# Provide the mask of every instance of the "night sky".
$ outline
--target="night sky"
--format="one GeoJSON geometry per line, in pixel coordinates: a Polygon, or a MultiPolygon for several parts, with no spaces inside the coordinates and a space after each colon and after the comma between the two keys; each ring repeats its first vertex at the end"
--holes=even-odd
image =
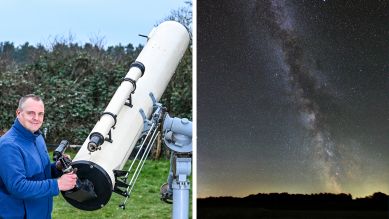
{"type": "Polygon", "coordinates": [[[307,194],[324,192],[339,193],[349,193],[356,197],[363,197],[379,191],[389,194],[389,0],[252,0],[248,1],[234,0],[198,0],[197,5],[197,181],[198,197],[219,196],[243,196],[259,193],[282,192],[307,194]]]}

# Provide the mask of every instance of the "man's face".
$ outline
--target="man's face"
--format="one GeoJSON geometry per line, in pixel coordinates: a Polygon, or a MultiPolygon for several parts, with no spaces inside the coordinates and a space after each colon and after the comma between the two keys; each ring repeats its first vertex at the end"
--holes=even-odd
{"type": "Polygon", "coordinates": [[[16,113],[19,121],[25,128],[34,133],[35,132],[39,130],[39,129],[42,125],[44,117],[44,105],[42,101],[37,101],[31,98],[28,98],[24,103],[22,106],[22,109],[17,109],[16,113]]]}

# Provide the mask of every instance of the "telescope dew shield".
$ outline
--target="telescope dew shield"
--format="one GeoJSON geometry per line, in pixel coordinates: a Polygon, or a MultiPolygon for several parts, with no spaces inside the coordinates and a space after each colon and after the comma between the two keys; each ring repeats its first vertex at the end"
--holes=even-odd
{"type": "Polygon", "coordinates": [[[109,200],[116,183],[114,170],[122,170],[143,131],[144,125],[144,118],[149,119],[153,112],[153,104],[160,99],[176,69],[188,46],[189,42],[189,34],[186,28],[177,22],[173,21],[167,21],[162,23],[151,31],[148,37],[148,41],[122,81],[99,120],[94,127],[76,155],[73,160],[73,167],[78,169],[77,175],[80,180],[89,180],[92,185],[97,197],[93,198],[87,197],[83,201],[84,193],[80,193],[79,197],[65,197],[68,202],[79,209],[88,210],[95,210],[104,206],[109,200]],[[150,93],[155,99],[151,99],[150,93]],[[129,99],[131,104],[128,104],[129,99]]]}

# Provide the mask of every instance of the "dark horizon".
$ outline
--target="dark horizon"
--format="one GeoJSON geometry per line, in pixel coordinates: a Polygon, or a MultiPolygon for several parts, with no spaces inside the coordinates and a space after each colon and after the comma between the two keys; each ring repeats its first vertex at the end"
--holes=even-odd
{"type": "Polygon", "coordinates": [[[240,197],[236,196],[213,196],[201,197],[197,197],[197,200],[205,199],[220,198],[235,198],[239,199],[246,198],[251,196],[262,195],[269,195],[276,194],[283,195],[281,194],[294,195],[301,195],[312,196],[324,194],[339,195],[349,195],[351,196],[353,200],[367,198],[371,197],[375,194],[382,194],[388,196],[389,199],[389,194],[387,194],[383,192],[378,191],[376,192],[375,192],[370,195],[365,196],[361,197],[354,197],[352,194],[348,193],[327,193],[323,192],[319,193],[311,193],[309,194],[297,193],[279,192],[263,193],[250,194],[245,196],[240,197]]]}
{"type": "Polygon", "coordinates": [[[336,194],[324,193],[308,195],[281,193],[274,193],[270,194],[263,194],[251,195],[243,198],[223,197],[201,199],[197,199],[198,218],[290,218],[339,218],[343,219],[348,218],[352,219],[361,218],[378,218],[383,219],[389,217],[389,196],[383,193],[374,193],[373,195],[363,198],[359,198],[353,199],[351,194],[336,194]]]}

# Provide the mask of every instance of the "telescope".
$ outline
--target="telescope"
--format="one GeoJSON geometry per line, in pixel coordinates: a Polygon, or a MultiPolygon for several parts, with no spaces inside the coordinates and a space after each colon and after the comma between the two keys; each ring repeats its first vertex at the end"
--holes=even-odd
{"type": "MultiPolygon", "coordinates": [[[[112,192],[116,192],[127,199],[139,174],[138,170],[142,167],[160,130],[159,128],[166,116],[166,109],[158,102],[166,88],[189,44],[189,34],[186,28],[177,22],[167,21],[162,23],[151,31],[147,37],[147,43],[134,62],[130,65],[129,70],[99,119],[71,163],[72,168],[77,170],[78,179],[84,183],[84,187],[77,187],[70,192],[61,192],[66,201],[76,208],[89,211],[96,210],[104,207],[110,199],[112,192]],[[141,159],[142,163],[138,165],[130,182],[126,181],[131,171],[123,168],[136,145],[140,140],[145,149],[141,159]]],[[[187,140],[177,147],[189,144],[191,149],[191,126],[190,132],[184,131],[190,140],[183,138],[181,132],[175,135],[169,134],[170,139],[183,139],[187,140]]],[[[125,202],[120,206],[125,209],[125,202]]],[[[136,166],[133,162],[130,169],[136,166]]],[[[192,125],[186,119],[186,124],[192,125]]]]}

